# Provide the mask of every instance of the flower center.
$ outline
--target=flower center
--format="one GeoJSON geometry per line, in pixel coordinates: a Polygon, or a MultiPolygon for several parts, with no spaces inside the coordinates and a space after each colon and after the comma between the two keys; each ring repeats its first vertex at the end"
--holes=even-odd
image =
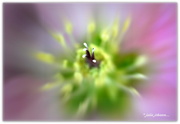
{"type": "Polygon", "coordinates": [[[99,67],[100,61],[97,61],[95,58],[95,53],[94,55],[95,48],[92,49],[92,56],[90,53],[88,49],[88,46],[85,42],[84,45],[86,47],[82,50],[86,51],[86,54],[85,54],[81,57],[86,58],[86,61],[90,68],[97,67],[99,67]]]}

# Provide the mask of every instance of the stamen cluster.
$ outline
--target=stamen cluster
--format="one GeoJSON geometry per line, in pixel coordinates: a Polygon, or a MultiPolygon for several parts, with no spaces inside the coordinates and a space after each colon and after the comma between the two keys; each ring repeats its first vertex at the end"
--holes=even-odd
{"type": "Polygon", "coordinates": [[[95,55],[94,54],[95,48],[92,49],[92,56],[90,53],[88,49],[88,46],[85,42],[84,44],[85,48],[82,50],[87,52],[85,53],[87,54],[85,54],[81,57],[86,58],[86,62],[89,64],[90,68],[95,67],[99,67],[100,62],[99,62],[95,59],[95,55]]]}

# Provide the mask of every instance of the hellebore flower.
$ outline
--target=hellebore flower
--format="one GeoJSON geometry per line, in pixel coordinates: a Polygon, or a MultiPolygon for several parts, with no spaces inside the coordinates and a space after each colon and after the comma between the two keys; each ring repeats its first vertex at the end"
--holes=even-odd
{"type": "MultiPolygon", "coordinates": [[[[176,4],[172,3],[146,4],[126,4],[122,3],[114,4],[110,3],[103,4],[83,3],[75,4],[34,4],[40,20],[46,32],[46,37],[50,37],[54,40],[45,41],[54,44],[58,44],[61,51],[54,53],[37,49],[31,52],[34,58],[54,70],[47,76],[48,82],[44,84],[42,83],[33,84],[29,86],[44,97],[39,100],[39,103],[47,103],[43,106],[56,106],[53,110],[49,109],[42,120],[47,117],[50,120],[62,120],[59,116],[76,119],[83,118],[87,119],[94,115],[96,115],[107,119],[126,120],[176,120],[176,89],[176,31],[176,4]],[[82,23],[82,27],[77,27],[78,21],[72,18],[83,17],[78,20],[86,18],[88,12],[92,14],[86,23],[82,23]],[[155,114],[165,114],[166,117],[149,118],[144,116],[150,113],[155,114]],[[168,103],[163,103],[168,101],[164,95],[159,91],[167,92],[171,99],[168,103]],[[71,8],[72,13],[78,16],[71,16],[70,20],[67,8],[71,8]],[[56,25],[60,23],[62,27],[58,31],[56,25]],[[60,14],[62,24],[60,22],[57,14],[60,14]],[[47,115],[55,112],[55,117],[47,115]],[[68,13],[62,16],[62,11],[68,13]],[[48,98],[52,96],[54,98],[49,101],[48,98]],[[85,9],[84,14],[80,9],[85,9]],[[157,105],[160,109],[155,109],[157,105]],[[55,23],[49,23],[48,20],[55,23]],[[161,101],[157,100],[162,97],[161,101]],[[53,7],[54,11],[50,9],[53,7]]],[[[13,82],[5,84],[5,93],[11,86],[13,82]]],[[[25,113],[31,110],[27,109],[25,113]]],[[[32,79],[27,82],[34,81],[32,79]]],[[[9,97],[5,95],[5,99],[9,97]]]]}
{"type": "MultiPolygon", "coordinates": [[[[81,42],[75,43],[72,40],[72,49],[65,39],[61,34],[52,32],[52,36],[60,43],[64,50],[68,54],[61,55],[60,57],[56,57],[51,54],[47,53],[40,52],[36,54],[37,59],[57,66],[57,71],[54,76],[54,82],[48,83],[42,87],[42,90],[49,90],[52,88],[59,86],[60,88],[60,96],[62,100],[64,105],[68,108],[68,111],[73,112],[73,114],[77,116],[81,116],[86,114],[95,110],[104,114],[106,111],[110,117],[110,115],[117,114],[116,112],[120,112],[122,115],[125,114],[126,110],[130,110],[130,106],[133,102],[131,97],[134,95],[139,95],[138,91],[134,87],[138,82],[143,81],[147,79],[146,75],[147,65],[147,56],[140,54],[136,51],[126,54],[121,53],[121,40],[118,39],[126,33],[130,25],[131,21],[130,17],[127,17],[123,24],[120,30],[118,17],[111,26],[100,29],[96,23],[92,21],[88,25],[87,39],[83,39],[86,43],[81,42]]],[[[72,26],[69,22],[65,23],[66,32],[71,36],[72,30],[72,26]]]]}

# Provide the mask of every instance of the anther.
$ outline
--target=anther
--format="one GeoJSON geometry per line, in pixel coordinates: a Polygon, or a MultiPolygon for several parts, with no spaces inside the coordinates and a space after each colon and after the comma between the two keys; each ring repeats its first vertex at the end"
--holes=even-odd
{"type": "Polygon", "coordinates": [[[96,60],[93,59],[92,62],[96,63],[96,60]]]}
{"type": "Polygon", "coordinates": [[[85,51],[89,49],[85,48],[82,50],[85,51]]]}
{"type": "Polygon", "coordinates": [[[86,54],[85,54],[81,57],[84,58],[86,57],[86,54]]]}
{"type": "Polygon", "coordinates": [[[95,50],[95,49],[94,47],[92,50],[92,54],[95,50]]]}
{"type": "Polygon", "coordinates": [[[84,45],[87,49],[88,47],[88,46],[85,42],[84,45]]]}

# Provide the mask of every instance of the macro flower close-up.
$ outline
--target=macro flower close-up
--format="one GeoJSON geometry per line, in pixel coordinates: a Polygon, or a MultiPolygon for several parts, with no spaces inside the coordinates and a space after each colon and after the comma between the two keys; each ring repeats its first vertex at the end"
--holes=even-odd
{"type": "Polygon", "coordinates": [[[5,121],[58,121],[81,120],[138,121],[177,121],[177,3],[122,3],[115,3],[3,3],[3,74],[3,117],[5,121]]]}

